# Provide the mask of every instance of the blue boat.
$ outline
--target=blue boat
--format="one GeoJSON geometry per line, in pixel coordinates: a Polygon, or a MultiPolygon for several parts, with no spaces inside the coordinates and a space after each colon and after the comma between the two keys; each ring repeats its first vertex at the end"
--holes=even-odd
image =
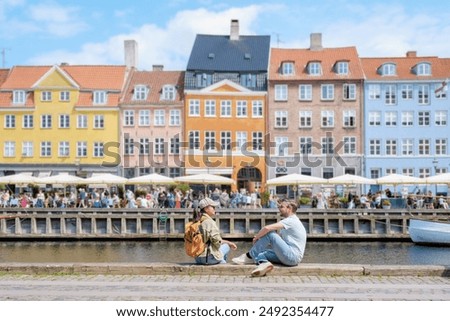
{"type": "Polygon", "coordinates": [[[450,245],[450,221],[437,221],[421,219],[409,219],[409,233],[411,238],[414,243],[422,244],[435,245],[450,245]]]}

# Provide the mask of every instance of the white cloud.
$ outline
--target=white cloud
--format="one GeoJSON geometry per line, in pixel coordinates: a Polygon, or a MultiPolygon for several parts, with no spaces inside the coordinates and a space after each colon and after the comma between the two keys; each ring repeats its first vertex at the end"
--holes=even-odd
{"type": "Polygon", "coordinates": [[[97,43],[85,43],[78,52],[58,51],[49,52],[31,59],[28,63],[35,64],[51,64],[63,62],[74,64],[124,64],[124,58],[123,41],[131,38],[138,42],[139,52],[139,68],[149,70],[153,64],[163,64],[166,70],[184,70],[195,39],[195,34],[230,34],[230,19],[240,19],[240,34],[253,34],[257,33],[251,29],[259,14],[268,8],[256,5],[240,8],[232,8],[227,10],[215,12],[203,9],[180,11],[170,20],[163,29],[153,24],[145,24],[129,33],[116,35],[103,42],[97,43]]]}

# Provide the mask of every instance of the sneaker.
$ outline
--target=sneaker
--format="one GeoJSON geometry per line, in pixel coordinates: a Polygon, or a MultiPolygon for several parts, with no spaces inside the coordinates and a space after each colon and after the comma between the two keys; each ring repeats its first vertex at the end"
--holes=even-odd
{"type": "Polygon", "coordinates": [[[259,264],[257,268],[251,272],[252,277],[260,277],[265,276],[268,272],[272,271],[273,267],[272,263],[268,262],[264,262],[264,263],[259,264]]]}
{"type": "Polygon", "coordinates": [[[237,257],[232,259],[232,262],[239,265],[251,264],[255,264],[255,263],[252,258],[247,257],[246,253],[243,253],[243,254],[237,257]]]}

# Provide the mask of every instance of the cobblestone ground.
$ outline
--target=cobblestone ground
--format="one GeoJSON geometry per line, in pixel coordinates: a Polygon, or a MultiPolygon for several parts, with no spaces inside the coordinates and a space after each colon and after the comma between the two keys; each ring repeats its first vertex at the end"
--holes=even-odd
{"type": "Polygon", "coordinates": [[[450,278],[440,277],[413,277],[409,276],[395,277],[345,276],[341,277],[309,276],[268,276],[260,278],[252,278],[248,276],[181,276],[159,275],[148,276],[134,275],[51,275],[43,276],[19,275],[10,275],[6,274],[0,276],[0,300],[45,301],[87,300],[108,301],[120,301],[125,300],[140,301],[144,300],[149,301],[211,300],[238,301],[244,300],[251,301],[316,300],[338,301],[349,300],[450,300],[450,278]]]}

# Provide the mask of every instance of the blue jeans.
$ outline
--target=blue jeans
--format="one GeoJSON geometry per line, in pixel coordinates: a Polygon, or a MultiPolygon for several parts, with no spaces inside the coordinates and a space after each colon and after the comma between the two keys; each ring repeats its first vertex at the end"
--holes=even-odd
{"type": "Polygon", "coordinates": [[[227,260],[228,254],[230,251],[230,246],[227,244],[221,244],[220,248],[219,249],[223,256],[223,260],[218,260],[211,254],[208,255],[208,257],[198,257],[194,259],[197,264],[206,265],[225,264],[227,260]],[[205,259],[208,258],[207,260],[205,259]]]}
{"type": "Polygon", "coordinates": [[[269,262],[282,264],[288,266],[296,266],[300,261],[297,253],[293,251],[289,245],[282,239],[280,235],[273,231],[267,234],[258,240],[252,247],[249,252],[254,261],[258,264],[269,261],[269,262]]]}

